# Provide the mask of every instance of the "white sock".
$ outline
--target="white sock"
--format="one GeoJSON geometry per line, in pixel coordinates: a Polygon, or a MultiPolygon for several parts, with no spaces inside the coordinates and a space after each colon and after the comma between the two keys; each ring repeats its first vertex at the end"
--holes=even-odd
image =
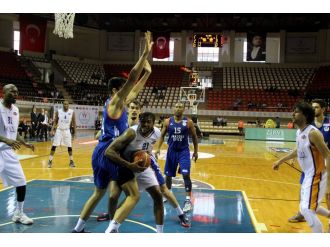
{"type": "Polygon", "coordinates": [[[192,198],[190,196],[186,196],[186,200],[190,200],[192,198]]]}
{"type": "Polygon", "coordinates": [[[178,215],[182,215],[183,213],[183,212],[180,206],[179,205],[176,209],[175,207],[177,214],[178,215]]]}
{"type": "Polygon", "coordinates": [[[163,231],[164,225],[156,225],[157,233],[163,233],[163,231]]]}
{"type": "Polygon", "coordinates": [[[328,218],[330,218],[330,211],[325,208],[321,207],[318,207],[316,211],[316,213],[322,216],[324,216],[328,218]]]}
{"type": "Polygon", "coordinates": [[[49,161],[52,161],[53,159],[53,155],[50,155],[49,157],[49,161]]]}
{"type": "Polygon", "coordinates": [[[77,223],[74,229],[78,232],[82,231],[84,229],[86,222],[87,221],[80,219],[82,218],[79,218],[77,223]]]}
{"type": "Polygon", "coordinates": [[[21,214],[23,211],[24,201],[20,202],[17,201],[16,211],[20,212],[21,214]]]}
{"type": "Polygon", "coordinates": [[[118,230],[121,224],[115,221],[116,220],[111,220],[111,222],[110,222],[108,227],[105,232],[105,233],[109,233],[113,230],[119,231],[118,230]]]}
{"type": "Polygon", "coordinates": [[[70,161],[73,161],[73,156],[71,155],[69,155],[70,159],[70,161]]]}

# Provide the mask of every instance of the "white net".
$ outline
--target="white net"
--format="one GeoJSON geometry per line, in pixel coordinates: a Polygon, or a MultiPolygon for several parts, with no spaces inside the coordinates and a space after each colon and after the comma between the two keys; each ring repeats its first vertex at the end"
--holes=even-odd
{"type": "Polygon", "coordinates": [[[75,13],[55,13],[55,27],[53,33],[59,36],[59,37],[67,39],[68,38],[73,38],[73,28],[75,13]]]}

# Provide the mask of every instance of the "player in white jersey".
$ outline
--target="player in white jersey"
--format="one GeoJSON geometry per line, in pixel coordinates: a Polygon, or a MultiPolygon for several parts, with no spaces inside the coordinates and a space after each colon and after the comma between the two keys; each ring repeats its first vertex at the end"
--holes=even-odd
{"type": "Polygon", "coordinates": [[[314,120],[314,111],[311,105],[302,101],[296,105],[293,115],[293,121],[298,127],[297,135],[296,139],[297,145],[296,149],[273,164],[273,169],[278,170],[281,164],[286,161],[297,157],[302,170],[305,175],[305,177],[301,186],[300,205],[300,211],[311,228],[313,232],[323,232],[323,228],[321,223],[316,214],[318,214],[330,218],[330,211],[320,206],[325,192],[328,198],[330,194],[330,180],[329,176],[330,172],[330,152],[324,141],[322,133],[315,127],[311,125],[314,120]]]}
{"type": "MultiPolygon", "coordinates": [[[[169,202],[176,211],[181,225],[184,227],[190,227],[191,225],[187,216],[183,211],[180,206],[175,196],[167,187],[159,166],[156,159],[153,158],[153,164],[152,168],[156,176],[157,180],[164,198],[169,201],[169,202]]],[[[111,219],[115,213],[117,208],[118,202],[121,192],[121,190],[114,181],[111,181],[110,184],[111,189],[108,191],[110,191],[108,207],[108,213],[102,213],[97,217],[97,221],[106,221],[111,219]]],[[[133,100],[128,106],[128,122],[131,127],[139,124],[139,116],[141,113],[141,104],[137,100],[133,100]]],[[[155,127],[156,131],[157,133],[159,129],[155,127]]],[[[96,136],[96,140],[98,138],[99,132],[96,136]]],[[[140,179],[137,179],[138,184],[140,179]]],[[[152,151],[153,147],[150,147],[152,151]]]]}
{"type": "Polygon", "coordinates": [[[54,138],[52,146],[48,163],[48,168],[51,168],[52,166],[53,157],[55,153],[57,145],[58,146],[64,146],[68,147],[68,152],[70,160],[69,166],[71,167],[75,167],[72,154],[72,136],[73,135],[75,134],[76,130],[76,123],[74,111],[71,109],[69,109],[69,103],[66,99],[63,102],[63,108],[58,110],[55,115],[55,118],[53,126],[50,133],[51,136],[54,136],[54,138]],[[71,130],[70,132],[71,127],[73,128],[73,132],[71,136],[71,130]],[[56,127],[55,137],[54,135],[54,131],[56,127]]]}
{"type": "Polygon", "coordinates": [[[23,211],[23,207],[26,193],[26,179],[21,165],[14,151],[20,149],[21,145],[22,145],[34,151],[34,147],[32,144],[26,143],[22,137],[17,133],[19,120],[19,110],[14,104],[18,95],[18,90],[16,86],[12,84],[8,84],[3,87],[3,92],[4,96],[3,100],[0,104],[0,174],[0,178],[2,179],[4,186],[14,186],[16,189],[16,196],[17,204],[12,219],[14,222],[28,225],[33,224],[33,220],[27,216],[23,211]]]}

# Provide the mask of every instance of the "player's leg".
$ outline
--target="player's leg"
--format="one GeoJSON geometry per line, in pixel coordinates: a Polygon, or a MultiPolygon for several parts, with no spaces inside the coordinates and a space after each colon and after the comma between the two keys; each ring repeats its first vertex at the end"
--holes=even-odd
{"type": "Polygon", "coordinates": [[[318,182],[317,182],[313,184],[314,179],[309,177],[305,177],[302,186],[301,192],[300,211],[306,220],[308,224],[312,229],[312,232],[317,233],[322,233],[323,231],[323,227],[321,222],[318,218],[316,214],[317,204],[317,199],[320,192],[319,187],[320,183],[318,182]]]}
{"type": "Polygon", "coordinates": [[[192,209],[191,197],[192,195],[192,184],[190,176],[190,169],[191,167],[190,152],[188,147],[187,149],[183,150],[179,153],[179,158],[180,170],[183,177],[185,187],[186,195],[186,199],[185,199],[183,211],[186,212],[191,211],[192,209]]]}
{"type": "Polygon", "coordinates": [[[103,213],[97,217],[97,221],[105,221],[112,220],[114,216],[118,206],[118,200],[120,196],[122,191],[120,187],[118,185],[116,181],[111,181],[108,187],[109,191],[108,208],[108,212],[104,213],[103,213]]]}
{"type": "Polygon", "coordinates": [[[134,208],[138,202],[140,198],[140,195],[137,182],[135,176],[133,172],[127,168],[123,167],[119,167],[118,169],[118,173],[117,182],[124,192],[126,196],[125,200],[119,208],[117,208],[116,212],[108,227],[105,232],[108,233],[118,232],[118,230],[120,226],[134,208]]]}
{"type": "MultiPolygon", "coordinates": [[[[328,209],[320,206],[322,204],[322,200],[326,191],[326,187],[327,179],[326,173],[322,173],[321,180],[319,184],[318,205],[316,211],[317,214],[327,218],[330,219],[330,212],[328,209]]],[[[330,220],[328,222],[328,228],[327,232],[330,232],[330,220]]]]}
{"type": "Polygon", "coordinates": [[[106,191],[106,189],[103,189],[95,187],[93,194],[90,197],[85,204],[82,210],[79,218],[77,223],[72,232],[76,233],[83,232],[87,221],[95,208],[99,202],[102,198],[106,191]]]}
{"type": "Polygon", "coordinates": [[[70,158],[69,166],[71,167],[75,167],[74,160],[73,162],[72,145],[72,138],[70,130],[66,130],[64,131],[63,132],[63,146],[67,146],[68,148],[69,160],[70,158]]]}
{"type": "Polygon", "coordinates": [[[169,190],[165,184],[165,181],[158,164],[156,159],[152,156],[151,157],[151,167],[154,172],[155,175],[161,190],[163,197],[167,200],[168,200],[172,207],[175,209],[180,220],[180,224],[185,227],[190,227],[190,223],[189,220],[184,213],[181,208],[174,194],[169,190]]]}
{"type": "MultiPolygon", "coordinates": [[[[289,222],[292,223],[304,222],[306,221],[304,217],[301,213],[302,212],[298,211],[297,214],[288,219],[289,222]]],[[[304,173],[302,172],[300,179],[300,184],[302,184],[304,177],[304,173]]],[[[300,194],[299,195],[300,197],[300,194]]]]}
{"type": "Polygon", "coordinates": [[[156,224],[157,233],[161,233],[163,232],[164,224],[164,209],[162,197],[162,194],[158,185],[157,186],[153,186],[146,189],[146,190],[150,195],[152,198],[154,203],[153,207],[154,209],[154,213],[156,224]]]}
{"type": "Polygon", "coordinates": [[[102,153],[97,146],[93,152],[92,161],[93,173],[95,188],[93,193],[84,205],[77,223],[72,232],[77,233],[81,232],[85,232],[84,230],[86,222],[97,205],[102,198],[105,193],[108,186],[110,182],[111,176],[111,168],[109,164],[109,169],[103,169],[106,165],[107,159],[103,156],[98,154],[102,153]]]}
{"type": "Polygon", "coordinates": [[[175,177],[178,164],[178,156],[177,152],[171,151],[170,148],[167,151],[167,153],[165,165],[164,169],[165,177],[165,183],[169,190],[171,190],[172,184],[172,177],[175,177]]]}
{"type": "MultiPolygon", "coordinates": [[[[148,167],[147,169],[140,173],[136,173],[136,178],[140,192],[145,190],[149,193],[153,200],[154,205],[153,205],[156,224],[156,228],[158,233],[163,233],[164,211],[163,202],[162,198],[162,194],[159,187],[159,184],[154,171],[152,167],[148,167]]],[[[152,156],[151,159],[151,166],[155,166],[155,160],[152,156]]]]}
{"type": "Polygon", "coordinates": [[[50,153],[48,164],[48,168],[51,168],[53,164],[52,165],[54,155],[56,150],[57,146],[60,146],[61,144],[62,135],[61,137],[61,131],[60,129],[56,129],[56,130],[53,141],[50,153]]]}
{"type": "Polygon", "coordinates": [[[33,224],[33,220],[26,215],[23,210],[26,193],[26,181],[24,173],[21,165],[16,155],[13,150],[9,149],[10,150],[4,150],[0,152],[0,163],[3,163],[3,168],[0,174],[3,181],[4,186],[14,186],[16,189],[16,207],[12,219],[13,222],[28,225],[33,224]]]}
{"type": "Polygon", "coordinates": [[[191,225],[191,224],[188,218],[180,206],[174,194],[169,190],[165,184],[164,182],[160,187],[162,194],[169,202],[174,209],[176,210],[180,223],[183,227],[190,227],[191,225]]]}

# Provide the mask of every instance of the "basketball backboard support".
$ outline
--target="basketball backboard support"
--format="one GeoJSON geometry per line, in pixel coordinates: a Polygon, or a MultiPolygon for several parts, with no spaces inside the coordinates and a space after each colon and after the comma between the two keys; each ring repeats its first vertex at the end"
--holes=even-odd
{"type": "Polygon", "coordinates": [[[205,88],[197,87],[180,87],[180,101],[185,102],[190,102],[191,107],[196,101],[197,105],[199,103],[205,102],[205,88]]]}

